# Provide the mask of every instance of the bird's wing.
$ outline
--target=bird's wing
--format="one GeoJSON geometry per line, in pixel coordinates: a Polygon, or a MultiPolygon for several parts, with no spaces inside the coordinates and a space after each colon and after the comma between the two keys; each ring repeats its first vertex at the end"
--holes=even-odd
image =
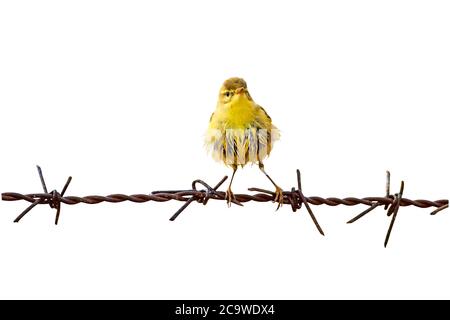
{"type": "Polygon", "coordinates": [[[257,108],[261,110],[270,121],[271,119],[271,118],[262,106],[258,105],[257,104],[257,108]]]}
{"type": "Polygon", "coordinates": [[[260,148],[259,152],[261,153],[262,149],[265,150],[260,158],[264,158],[266,154],[269,155],[272,149],[274,141],[278,140],[280,136],[279,130],[272,124],[272,120],[264,108],[257,104],[257,111],[256,124],[259,129],[265,129],[263,130],[258,130],[258,143],[260,148]]]}
{"type": "Polygon", "coordinates": [[[256,109],[255,126],[260,129],[265,129],[269,131],[274,127],[272,123],[272,119],[264,109],[264,108],[259,105],[256,105],[256,109]]]}

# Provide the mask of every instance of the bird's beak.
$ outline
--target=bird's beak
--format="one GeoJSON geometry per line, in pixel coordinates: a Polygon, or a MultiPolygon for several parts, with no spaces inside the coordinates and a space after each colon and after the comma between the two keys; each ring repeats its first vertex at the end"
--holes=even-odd
{"type": "Polygon", "coordinates": [[[235,91],[236,94],[240,94],[245,91],[245,88],[243,87],[239,87],[241,88],[237,88],[235,91]]]}

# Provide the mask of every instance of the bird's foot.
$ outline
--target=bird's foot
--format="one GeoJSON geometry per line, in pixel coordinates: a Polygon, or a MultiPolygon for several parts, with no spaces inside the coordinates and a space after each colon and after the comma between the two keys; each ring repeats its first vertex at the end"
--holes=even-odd
{"type": "Polygon", "coordinates": [[[280,187],[276,186],[274,201],[274,202],[278,202],[278,205],[276,210],[278,210],[283,204],[284,199],[283,195],[283,191],[280,187]]]}
{"type": "Polygon", "coordinates": [[[231,192],[231,188],[228,188],[225,195],[225,198],[227,202],[228,207],[231,207],[231,203],[234,201],[232,200],[236,201],[235,198],[235,197],[232,191],[231,192]]]}

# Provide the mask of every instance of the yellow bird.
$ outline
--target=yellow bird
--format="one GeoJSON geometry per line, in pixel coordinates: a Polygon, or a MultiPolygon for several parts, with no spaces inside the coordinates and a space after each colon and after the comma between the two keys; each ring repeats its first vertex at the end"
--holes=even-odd
{"type": "Polygon", "coordinates": [[[282,205],[283,199],[282,189],[278,186],[266,172],[264,168],[263,159],[269,155],[272,149],[274,141],[279,139],[279,130],[273,125],[270,117],[264,109],[253,101],[248,90],[245,80],[241,78],[233,77],[225,81],[220,89],[217,106],[215,111],[211,116],[205,140],[205,145],[215,160],[222,162],[233,169],[233,173],[226,194],[226,199],[229,207],[235,198],[232,192],[231,187],[235,173],[239,165],[243,166],[249,163],[258,163],[260,169],[272,183],[275,187],[275,196],[274,201],[279,203],[278,207],[282,205]]]}

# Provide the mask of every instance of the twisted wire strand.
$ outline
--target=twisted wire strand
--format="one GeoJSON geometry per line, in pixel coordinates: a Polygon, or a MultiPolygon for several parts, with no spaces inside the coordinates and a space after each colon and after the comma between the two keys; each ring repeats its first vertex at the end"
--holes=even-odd
{"type": "MultiPolygon", "coordinates": [[[[154,191],[150,194],[134,194],[130,195],[120,194],[111,194],[106,196],[92,195],[81,197],[64,195],[73,177],[68,178],[61,192],[54,190],[49,192],[45,183],[41,168],[37,166],[38,172],[44,193],[37,193],[25,194],[10,192],[2,193],[2,201],[17,201],[22,200],[31,203],[13,222],[18,222],[30,211],[39,204],[46,204],[56,210],[55,225],[59,222],[61,203],[72,205],[81,203],[88,204],[96,204],[104,202],[115,203],[128,201],[138,203],[142,203],[151,201],[162,202],[174,200],[184,202],[184,203],[169,220],[174,221],[192,202],[196,201],[205,205],[210,199],[227,201],[226,193],[218,190],[228,177],[224,177],[213,187],[201,180],[193,180],[190,190],[176,190],[154,191]],[[198,190],[196,185],[201,185],[205,189],[198,190]]],[[[346,223],[353,223],[380,206],[384,206],[388,216],[393,216],[384,243],[386,248],[400,206],[414,206],[422,208],[433,207],[437,208],[430,214],[434,215],[448,208],[449,201],[445,199],[432,201],[423,199],[411,200],[403,197],[404,182],[402,180],[400,192],[394,195],[390,195],[390,174],[387,170],[386,193],[385,197],[366,197],[362,198],[350,197],[343,198],[331,197],[325,198],[316,196],[306,197],[302,192],[300,171],[297,169],[297,189],[293,188],[289,191],[283,191],[282,204],[289,204],[294,212],[304,204],[312,221],[321,235],[325,235],[309,205],[322,205],[335,206],[339,205],[352,206],[362,204],[369,207],[346,223]]],[[[232,203],[239,205],[250,201],[261,202],[275,201],[276,194],[268,190],[257,188],[248,188],[255,194],[235,194],[232,203]]]]}
{"type": "MultiPolygon", "coordinates": [[[[151,201],[160,202],[164,202],[172,200],[183,201],[188,201],[192,196],[200,202],[207,197],[207,190],[188,190],[171,193],[166,192],[147,194],[134,194],[130,195],[120,194],[113,194],[105,196],[95,195],[91,195],[82,197],[74,196],[61,196],[57,199],[62,203],[69,205],[73,205],[81,203],[88,204],[96,204],[104,202],[115,203],[128,201],[138,203],[142,203],[151,201]]],[[[314,205],[322,205],[335,206],[339,205],[352,206],[360,204],[367,205],[371,205],[375,202],[385,205],[389,205],[393,203],[394,199],[390,197],[367,197],[361,198],[351,197],[341,198],[331,197],[325,198],[316,196],[304,197],[308,203],[314,205]]],[[[51,193],[41,193],[23,194],[11,192],[2,193],[2,201],[16,201],[23,200],[32,203],[39,199],[45,204],[49,203],[54,197],[51,193]]],[[[414,206],[422,208],[435,207],[440,207],[448,204],[448,200],[442,199],[433,201],[420,199],[414,200],[402,198],[400,202],[400,206],[414,206]]],[[[268,202],[273,201],[273,195],[268,193],[258,193],[254,194],[235,194],[236,200],[242,203],[251,201],[260,202],[268,202]]],[[[284,192],[284,204],[291,204],[290,198],[295,197],[295,201],[300,202],[298,194],[298,190],[294,191],[284,192]]],[[[208,198],[218,200],[225,200],[225,192],[217,191],[208,198]]]]}

